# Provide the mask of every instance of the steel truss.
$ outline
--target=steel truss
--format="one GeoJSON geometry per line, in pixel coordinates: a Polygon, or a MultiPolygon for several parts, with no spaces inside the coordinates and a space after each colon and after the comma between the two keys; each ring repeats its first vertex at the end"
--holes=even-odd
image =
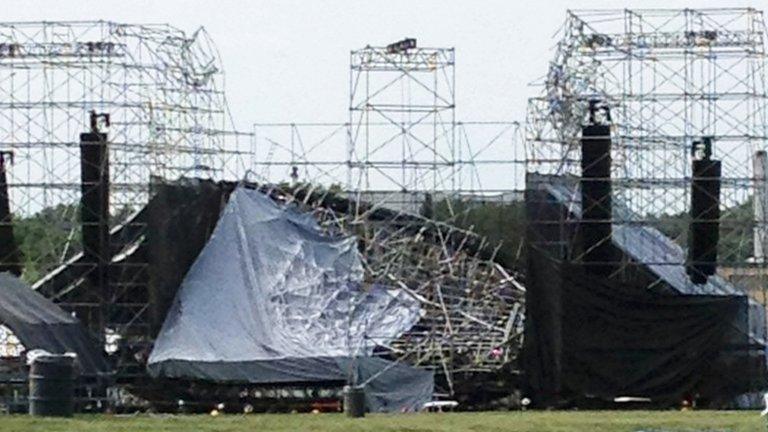
{"type": "MultiPolygon", "coordinates": [[[[712,137],[715,158],[722,161],[720,237],[718,273],[765,304],[766,259],[755,255],[755,245],[765,241],[765,213],[753,212],[754,196],[765,197],[765,179],[753,169],[757,152],[767,150],[765,25],[762,12],[751,9],[703,9],[599,10],[569,11],[539,96],[529,99],[526,127],[527,171],[541,174],[580,175],[580,137],[590,100],[597,99],[608,105],[611,115],[612,157],[611,176],[614,199],[626,211],[613,210],[612,224],[636,224],[658,228],[686,247],[687,230],[671,230],[668,222],[672,217],[687,222],[685,215],[689,212],[692,170],[691,145],[703,137],[712,137]]],[[[682,265],[680,258],[659,254],[653,260],[659,265],[682,265]]],[[[617,272],[638,263],[625,260],[617,272]]]]}
{"type": "MultiPolygon", "coordinates": [[[[312,207],[331,232],[358,236],[368,283],[406,290],[421,303],[425,315],[417,326],[381,351],[384,355],[412,364],[435,369],[444,392],[460,392],[468,373],[493,373],[514,369],[522,337],[523,291],[514,274],[495,263],[496,250],[477,235],[431,219],[428,203],[448,203],[449,223],[459,216],[451,207],[456,201],[501,204],[520,200],[524,184],[523,128],[516,122],[464,122],[456,120],[454,79],[455,51],[447,48],[415,48],[394,52],[386,47],[369,47],[351,52],[350,65],[349,121],[342,123],[255,123],[252,140],[254,178],[262,183],[277,184],[300,193],[286,193],[286,200],[307,204],[307,196],[341,196],[351,204],[343,210],[312,207]]],[[[370,337],[376,341],[375,328],[370,337]]]]}
{"type": "Polygon", "coordinates": [[[13,154],[13,164],[6,164],[11,209],[17,233],[37,242],[32,246],[22,244],[24,279],[90,324],[92,331],[114,349],[122,348],[117,341],[130,339],[148,341],[146,262],[133,254],[144,237],[142,224],[134,216],[148,201],[152,176],[172,180],[182,176],[199,176],[217,178],[240,178],[245,171],[243,155],[248,149],[239,149],[229,133],[231,127],[223,86],[224,76],[217,50],[203,28],[191,35],[167,25],[130,25],[104,21],[48,22],[0,23],[0,151],[13,154]],[[84,262],[79,220],[81,191],[80,133],[90,131],[89,112],[109,113],[108,147],[110,218],[106,222],[112,232],[131,231],[133,235],[122,244],[110,244],[110,287],[83,287],[89,272],[93,272],[92,263],[84,262]],[[108,303],[111,311],[101,327],[92,317],[108,303]],[[56,278],[76,273],[65,285],[56,278]]]}

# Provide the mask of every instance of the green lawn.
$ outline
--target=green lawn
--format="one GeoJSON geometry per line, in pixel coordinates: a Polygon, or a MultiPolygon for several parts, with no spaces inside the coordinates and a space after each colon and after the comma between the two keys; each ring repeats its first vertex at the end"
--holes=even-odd
{"type": "Polygon", "coordinates": [[[375,431],[426,432],[430,431],[513,432],[535,432],[558,431],[567,432],[640,431],[662,432],[675,431],[718,431],[751,432],[768,430],[764,419],[759,417],[756,411],[733,412],[721,411],[678,412],[674,411],[641,411],[607,412],[564,411],[558,412],[496,413],[444,413],[397,415],[370,415],[363,419],[349,419],[340,414],[286,414],[203,416],[151,416],[147,415],[127,416],[82,416],[65,420],[32,418],[27,416],[12,416],[0,417],[0,432],[42,431],[49,432],[64,431],[83,432],[98,431],[117,432],[204,431],[303,431],[322,432],[329,431],[375,431]]]}

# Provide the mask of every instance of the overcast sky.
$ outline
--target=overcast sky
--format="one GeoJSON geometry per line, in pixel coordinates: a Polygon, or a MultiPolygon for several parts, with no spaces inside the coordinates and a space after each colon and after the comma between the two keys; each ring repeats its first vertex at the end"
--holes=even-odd
{"type": "Polygon", "coordinates": [[[349,51],[367,45],[383,45],[407,36],[417,38],[421,46],[456,47],[457,117],[464,120],[524,120],[525,100],[535,91],[527,84],[541,77],[552,54],[553,36],[564,20],[566,10],[583,8],[720,7],[728,6],[766,8],[768,2],[646,0],[640,1],[556,0],[419,1],[413,0],[359,1],[293,1],[176,0],[150,1],[128,0],[66,1],[3,0],[2,21],[103,19],[129,23],[167,23],[190,32],[203,25],[219,47],[227,77],[226,90],[238,129],[249,129],[252,122],[344,122],[347,114],[349,51]]]}

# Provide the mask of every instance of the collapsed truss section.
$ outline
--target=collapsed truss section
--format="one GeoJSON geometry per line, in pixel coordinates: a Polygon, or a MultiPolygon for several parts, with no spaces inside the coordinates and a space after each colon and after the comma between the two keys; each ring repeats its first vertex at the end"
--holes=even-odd
{"type": "MultiPolygon", "coordinates": [[[[416,325],[393,342],[380,346],[379,354],[413,365],[434,369],[443,390],[452,394],[463,375],[476,373],[493,375],[517,370],[517,359],[522,340],[524,312],[524,288],[517,275],[495,262],[497,249],[475,233],[419,216],[395,211],[372,204],[361,204],[342,197],[324,188],[300,185],[293,188],[273,189],[270,193],[279,200],[298,204],[314,214],[325,231],[332,235],[356,235],[363,262],[365,286],[388,286],[403,291],[418,301],[423,315],[416,325]]],[[[368,329],[367,338],[377,344],[376,329],[368,329]]]]}

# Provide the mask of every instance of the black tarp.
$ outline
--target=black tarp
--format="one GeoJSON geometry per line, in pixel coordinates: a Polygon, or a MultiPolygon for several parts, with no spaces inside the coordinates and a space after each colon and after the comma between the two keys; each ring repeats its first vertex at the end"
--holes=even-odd
{"type": "MultiPolygon", "coordinates": [[[[613,243],[623,261],[633,263],[613,277],[587,276],[572,257],[577,245],[580,209],[578,188],[567,177],[531,176],[526,194],[528,263],[526,302],[526,322],[523,358],[527,394],[541,407],[586,398],[596,398],[608,401],[620,396],[646,396],[660,404],[675,403],[695,393],[703,399],[722,402],[742,393],[759,389],[765,382],[765,354],[762,336],[762,307],[755,308],[750,299],[718,276],[710,277],[706,285],[694,285],[685,276],[684,252],[671,241],[653,229],[635,224],[614,225],[613,243]]],[[[619,202],[614,211],[627,212],[619,202]]]]}
{"type": "Polygon", "coordinates": [[[56,354],[62,354],[70,352],[77,354],[81,373],[85,375],[93,375],[108,371],[107,363],[96,346],[88,337],[80,322],[17,278],[8,273],[0,273],[0,323],[12,331],[27,350],[40,349],[56,354]]]}
{"type": "Polygon", "coordinates": [[[734,296],[689,295],[685,296],[662,296],[630,281],[617,281],[589,275],[579,266],[567,266],[562,273],[562,368],[563,390],[576,396],[588,396],[608,400],[621,396],[647,397],[657,402],[675,403],[696,392],[704,377],[709,375],[718,355],[732,339],[730,328],[736,319],[746,319],[747,298],[734,296]]]}
{"type": "Polygon", "coordinates": [[[526,380],[525,392],[533,398],[537,406],[550,406],[557,403],[561,395],[562,345],[561,330],[562,326],[561,273],[554,270],[553,257],[538,248],[531,247],[527,252],[526,292],[525,296],[526,312],[523,343],[522,364],[526,380]]]}
{"type": "Polygon", "coordinates": [[[528,391],[539,405],[552,405],[562,402],[583,400],[592,398],[607,401],[622,396],[647,397],[658,404],[673,404],[695,393],[711,399],[717,394],[706,394],[707,390],[723,390],[731,385],[727,379],[734,371],[717,371],[723,352],[733,345],[748,346],[747,335],[734,331],[734,322],[747,319],[747,296],[686,295],[678,296],[658,294],[630,281],[620,281],[587,274],[580,266],[562,264],[535,252],[531,257],[539,263],[529,268],[526,326],[526,348],[524,354],[528,391]],[[722,380],[720,385],[711,385],[712,376],[722,380]],[[734,336],[740,336],[744,341],[735,344],[734,336]]]}
{"type": "Polygon", "coordinates": [[[215,227],[231,187],[208,180],[196,179],[182,179],[176,182],[166,182],[158,178],[153,178],[150,186],[152,199],[146,208],[146,232],[147,240],[144,245],[148,265],[147,272],[149,277],[150,315],[153,336],[158,333],[184,277],[205,245],[215,227]]]}

